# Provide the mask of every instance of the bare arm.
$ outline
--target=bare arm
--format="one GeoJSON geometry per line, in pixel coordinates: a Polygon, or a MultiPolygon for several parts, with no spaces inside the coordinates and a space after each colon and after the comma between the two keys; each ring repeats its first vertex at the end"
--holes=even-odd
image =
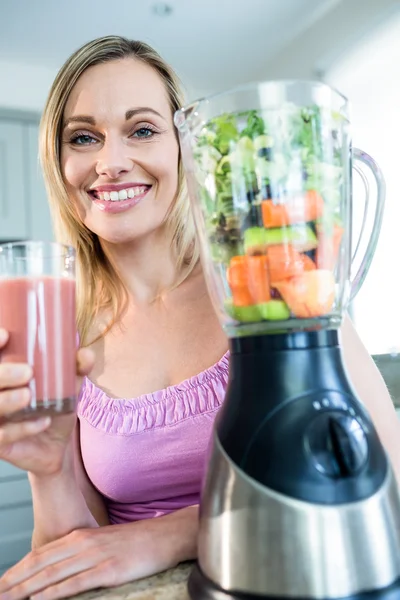
{"type": "Polygon", "coordinates": [[[181,562],[195,558],[198,522],[198,507],[192,506],[177,511],[168,515],[120,525],[79,530],[59,539],[32,553],[8,571],[0,580],[0,593],[16,600],[34,596],[38,591],[43,598],[60,598],[73,597],[87,590],[102,587],[113,587],[167,570],[181,562]]]}
{"type": "Polygon", "coordinates": [[[386,450],[391,461],[397,479],[400,483],[400,423],[385,383],[379,371],[357,333],[350,319],[346,317],[342,329],[342,336],[344,359],[352,384],[370,414],[382,443],[386,450]]]}
{"type": "Polygon", "coordinates": [[[85,472],[81,457],[79,438],[79,422],[77,422],[71,441],[66,451],[63,467],[61,471],[53,475],[41,476],[29,474],[32,491],[34,516],[34,529],[31,547],[36,548],[61,537],[77,529],[92,528],[109,524],[107,513],[101,495],[94,489],[85,472]]]}

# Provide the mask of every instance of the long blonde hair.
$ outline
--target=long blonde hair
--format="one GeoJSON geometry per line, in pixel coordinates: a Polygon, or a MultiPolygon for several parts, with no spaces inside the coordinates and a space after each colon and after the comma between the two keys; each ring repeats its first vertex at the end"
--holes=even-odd
{"type": "MultiPolygon", "coordinates": [[[[85,44],[70,57],[59,71],[52,85],[42,117],[40,128],[40,157],[53,220],[53,225],[56,238],[59,242],[70,244],[77,250],[77,325],[82,345],[88,342],[88,335],[92,320],[103,309],[110,309],[112,317],[104,333],[119,319],[126,305],[127,297],[126,290],[120,278],[103,251],[98,236],[89,230],[78,217],[76,210],[68,195],[62,175],[60,161],[60,143],[63,115],[68,98],[79,77],[90,67],[105,62],[131,57],[146,63],[156,71],[163,81],[168,95],[172,114],[184,105],[183,96],[178,78],[173,70],[152,47],[142,42],[130,40],[119,36],[105,36],[85,44]]],[[[168,214],[166,223],[176,257],[178,272],[183,274],[177,285],[190,273],[199,260],[199,252],[183,174],[182,163],[179,157],[177,194],[168,214]]]]}

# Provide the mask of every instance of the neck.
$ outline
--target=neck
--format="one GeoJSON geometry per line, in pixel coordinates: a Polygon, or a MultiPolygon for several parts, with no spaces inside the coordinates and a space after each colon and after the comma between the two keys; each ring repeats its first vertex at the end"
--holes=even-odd
{"type": "Polygon", "coordinates": [[[175,254],[169,237],[164,230],[159,230],[144,239],[125,244],[112,244],[103,240],[101,244],[107,257],[117,271],[133,302],[137,304],[147,304],[162,296],[164,292],[172,287],[184,275],[177,267],[175,254]]]}

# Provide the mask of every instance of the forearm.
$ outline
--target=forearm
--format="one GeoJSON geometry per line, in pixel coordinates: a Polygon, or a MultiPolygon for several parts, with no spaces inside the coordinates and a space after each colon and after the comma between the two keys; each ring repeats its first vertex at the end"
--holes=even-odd
{"type": "Polygon", "coordinates": [[[199,512],[198,506],[191,506],[177,511],[167,516],[163,517],[168,524],[167,526],[170,531],[166,535],[170,534],[171,538],[171,543],[173,555],[173,566],[185,561],[197,558],[197,544],[198,534],[199,512]]]}
{"type": "Polygon", "coordinates": [[[126,548],[134,547],[138,544],[143,546],[145,553],[152,557],[150,569],[146,574],[147,575],[174,567],[182,562],[196,558],[197,554],[198,519],[198,506],[191,506],[161,517],[153,518],[122,525],[112,526],[119,539],[125,538],[126,548]],[[116,532],[119,527],[120,531],[116,532]]]}
{"type": "Polygon", "coordinates": [[[32,540],[32,547],[36,548],[61,537],[76,529],[98,527],[98,523],[93,516],[78,485],[74,470],[73,451],[71,446],[66,453],[62,470],[58,474],[43,476],[39,476],[29,473],[29,478],[31,485],[33,502],[34,524],[34,530],[32,540]]]}

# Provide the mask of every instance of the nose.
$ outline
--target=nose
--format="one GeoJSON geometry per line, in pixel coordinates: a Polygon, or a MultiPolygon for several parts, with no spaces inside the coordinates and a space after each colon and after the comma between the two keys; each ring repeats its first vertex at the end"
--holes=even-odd
{"type": "Polygon", "coordinates": [[[123,174],[132,170],[134,164],[132,159],[128,154],[129,150],[120,140],[106,140],[103,145],[102,149],[99,152],[96,167],[96,171],[99,176],[105,176],[110,179],[118,179],[123,174]]]}

